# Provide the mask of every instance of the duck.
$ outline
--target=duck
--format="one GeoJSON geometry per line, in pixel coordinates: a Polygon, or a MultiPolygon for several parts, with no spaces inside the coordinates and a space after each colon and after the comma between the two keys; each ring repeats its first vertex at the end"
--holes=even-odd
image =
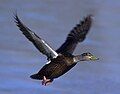
{"type": "Polygon", "coordinates": [[[55,79],[61,76],[67,72],[75,66],[78,62],[87,61],[95,61],[99,59],[94,55],[89,52],[86,52],[79,55],[74,55],[73,53],[77,45],[85,40],[86,36],[90,30],[92,23],[93,19],[92,15],[88,15],[81,20],[69,33],[64,43],[56,50],[55,50],[44,40],[40,37],[34,32],[25,25],[23,23],[16,13],[15,15],[14,13],[14,20],[17,26],[22,33],[28,40],[32,42],[32,43],[38,50],[41,53],[47,57],[47,61],[49,61],[36,73],[31,75],[30,78],[37,80],[41,80],[42,85],[46,86],[52,83],[54,79],[55,79]]]}

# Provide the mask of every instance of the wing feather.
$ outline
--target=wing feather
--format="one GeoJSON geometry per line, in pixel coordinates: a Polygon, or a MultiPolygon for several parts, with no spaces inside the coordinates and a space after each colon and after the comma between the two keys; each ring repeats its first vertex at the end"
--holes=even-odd
{"type": "Polygon", "coordinates": [[[16,24],[19,28],[21,32],[22,30],[22,32],[28,40],[32,42],[38,50],[49,58],[54,58],[58,56],[57,52],[52,49],[44,40],[39,37],[32,31],[21,22],[17,15],[17,14],[14,16],[16,24]]]}
{"type": "Polygon", "coordinates": [[[65,42],[62,44],[60,48],[55,51],[58,53],[60,53],[65,54],[63,53],[68,53],[72,54],[76,47],[78,43],[84,41],[84,39],[85,39],[87,34],[90,29],[92,23],[92,19],[91,15],[88,15],[88,16],[84,18],[84,20],[80,22],[80,23],[75,26],[77,27],[74,27],[68,35],[65,42]]]}

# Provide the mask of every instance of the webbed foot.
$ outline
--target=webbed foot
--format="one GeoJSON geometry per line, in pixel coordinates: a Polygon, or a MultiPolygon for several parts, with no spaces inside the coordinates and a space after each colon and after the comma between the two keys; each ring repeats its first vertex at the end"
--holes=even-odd
{"type": "Polygon", "coordinates": [[[46,86],[52,83],[53,80],[52,79],[48,79],[44,76],[43,75],[42,85],[45,85],[46,86]]]}

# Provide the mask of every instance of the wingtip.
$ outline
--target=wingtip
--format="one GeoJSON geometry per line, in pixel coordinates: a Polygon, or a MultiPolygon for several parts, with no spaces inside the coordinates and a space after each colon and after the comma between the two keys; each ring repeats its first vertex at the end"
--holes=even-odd
{"type": "Polygon", "coordinates": [[[16,11],[15,13],[13,13],[14,22],[17,23],[18,21],[17,22],[18,18],[16,11]]]}
{"type": "Polygon", "coordinates": [[[16,20],[18,18],[17,14],[17,10],[16,9],[13,13],[13,18],[16,20]]]}
{"type": "Polygon", "coordinates": [[[21,20],[19,19],[17,11],[16,11],[14,12],[13,13],[14,22],[16,23],[17,27],[19,22],[20,24],[21,22],[21,20]]]}

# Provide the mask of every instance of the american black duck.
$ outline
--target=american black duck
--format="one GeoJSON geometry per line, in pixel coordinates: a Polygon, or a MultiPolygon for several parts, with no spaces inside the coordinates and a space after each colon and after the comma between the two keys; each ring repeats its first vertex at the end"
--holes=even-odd
{"type": "Polygon", "coordinates": [[[81,54],[82,55],[73,55],[73,51],[74,51],[76,47],[79,42],[83,42],[83,41],[88,33],[92,24],[92,19],[91,15],[89,15],[86,17],[85,17],[83,21],[82,21],[74,27],[68,35],[65,42],[61,45],[61,47],[56,50],[56,51],[51,48],[42,38],[37,35],[22,23],[20,19],[18,17],[16,13],[15,16],[14,16],[16,24],[28,40],[31,41],[40,52],[47,56],[47,58],[48,62],[41,68],[39,72],[30,76],[33,79],[42,80],[42,85],[46,85],[45,86],[51,83],[54,79],[59,77],[60,76],[64,74],[77,64],[77,62],[82,61],[90,61],[88,60],[94,61],[99,59],[90,53],[89,52],[81,54]]]}

